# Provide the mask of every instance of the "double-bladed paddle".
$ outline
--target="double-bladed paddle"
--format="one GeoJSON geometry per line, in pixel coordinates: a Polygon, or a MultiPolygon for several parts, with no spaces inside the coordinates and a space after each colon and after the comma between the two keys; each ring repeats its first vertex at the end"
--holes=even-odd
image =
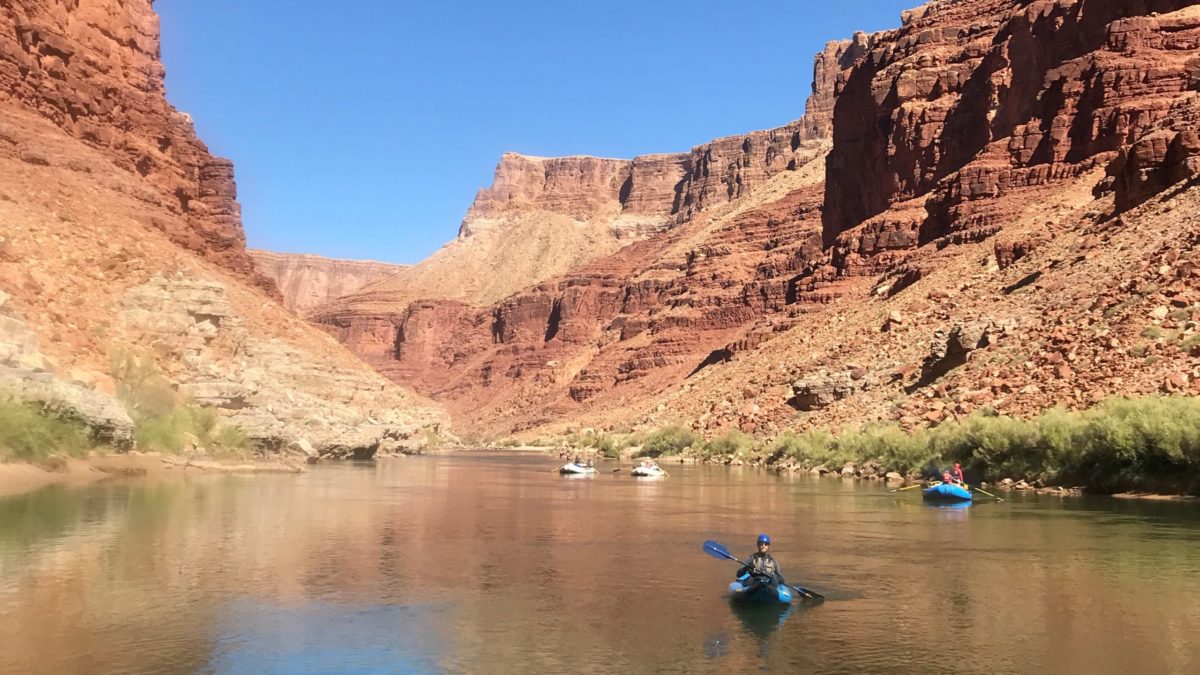
{"type": "MultiPolygon", "coordinates": [[[[703,550],[709,555],[715,558],[729,560],[735,562],[744,567],[747,565],[731,554],[726,547],[716,541],[708,540],[703,543],[703,550]]],[[[820,594],[802,587],[784,583],[783,585],[804,596],[813,599],[823,601],[825,600],[824,596],[820,594]]]]}
{"type": "Polygon", "coordinates": [[[996,496],[977,487],[971,488],[985,495],[991,497],[999,502],[1004,502],[1005,500],[996,496]]]}

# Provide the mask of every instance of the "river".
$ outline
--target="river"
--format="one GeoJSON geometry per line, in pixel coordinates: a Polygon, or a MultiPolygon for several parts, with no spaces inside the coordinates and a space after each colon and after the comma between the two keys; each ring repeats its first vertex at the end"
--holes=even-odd
{"type": "Polygon", "coordinates": [[[298,673],[307,672],[500,673],[729,672],[896,673],[1200,673],[1200,504],[1024,495],[962,509],[925,507],[915,492],[889,494],[883,485],[706,466],[672,466],[666,479],[635,479],[605,463],[595,478],[564,478],[550,472],[556,461],[545,456],[474,452],[326,466],[300,476],[215,477],[159,482],[130,480],[0,499],[0,673],[298,673]],[[748,555],[758,532],[769,533],[786,578],[827,595],[827,602],[783,612],[745,612],[730,605],[723,592],[737,566],[704,555],[702,541],[718,539],[740,556],[748,555]]]}

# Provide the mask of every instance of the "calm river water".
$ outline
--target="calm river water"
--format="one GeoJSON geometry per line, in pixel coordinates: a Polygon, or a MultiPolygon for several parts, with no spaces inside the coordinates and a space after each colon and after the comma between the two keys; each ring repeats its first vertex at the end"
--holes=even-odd
{"type": "Polygon", "coordinates": [[[0,672],[92,673],[466,672],[470,673],[777,672],[848,673],[1198,673],[1200,663],[1200,505],[1030,496],[958,509],[925,507],[914,492],[891,495],[880,485],[780,476],[755,470],[671,466],[669,479],[634,480],[626,472],[568,479],[549,472],[556,462],[543,456],[463,453],[319,468],[302,476],[220,477],[168,483],[127,482],[0,499],[0,672]],[[700,545],[710,537],[747,556],[758,532],[769,532],[786,578],[829,596],[823,605],[749,615],[730,606],[723,593],[736,565],[705,556],[700,545]]]}

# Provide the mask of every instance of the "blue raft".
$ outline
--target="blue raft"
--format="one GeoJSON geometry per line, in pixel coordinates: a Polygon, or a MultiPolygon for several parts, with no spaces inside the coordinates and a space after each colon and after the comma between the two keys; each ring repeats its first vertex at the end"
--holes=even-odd
{"type": "Polygon", "coordinates": [[[971,502],[973,498],[972,494],[969,490],[962,486],[954,484],[942,483],[926,489],[923,492],[923,497],[926,502],[954,503],[971,502]]]}
{"type": "Polygon", "coordinates": [[[731,602],[748,605],[773,606],[791,605],[793,599],[793,593],[788,587],[771,582],[763,582],[755,579],[747,574],[730,583],[729,589],[731,602]]]}

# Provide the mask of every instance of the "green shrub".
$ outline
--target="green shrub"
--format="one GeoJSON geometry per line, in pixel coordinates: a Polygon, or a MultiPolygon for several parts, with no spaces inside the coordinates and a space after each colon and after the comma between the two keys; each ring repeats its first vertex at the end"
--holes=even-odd
{"type": "Polygon", "coordinates": [[[874,461],[887,468],[902,471],[915,470],[929,462],[934,453],[924,433],[909,435],[896,424],[871,424],[856,432],[847,432],[837,438],[837,451],[826,464],[832,468],[850,461],[858,463],[874,461]]]}
{"type": "Polygon", "coordinates": [[[56,453],[76,457],[84,457],[91,444],[86,426],[81,423],[50,412],[35,404],[0,399],[0,461],[25,461],[42,459],[56,453]]]}
{"type": "Polygon", "coordinates": [[[1147,339],[1156,340],[1163,337],[1164,333],[1161,327],[1155,325],[1146,327],[1141,333],[1141,336],[1147,339]]]}
{"type": "Polygon", "coordinates": [[[1198,348],[1200,348],[1200,333],[1186,338],[1180,345],[1180,350],[1186,353],[1189,353],[1198,348]]]}
{"type": "Polygon", "coordinates": [[[652,457],[677,454],[690,447],[697,447],[700,443],[700,437],[692,430],[679,426],[672,426],[649,433],[645,438],[643,445],[645,454],[652,457]]]}
{"type": "Polygon", "coordinates": [[[615,459],[619,457],[622,449],[619,444],[619,439],[613,435],[605,434],[598,437],[595,446],[597,450],[602,456],[615,459]]]}
{"type": "Polygon", "coordinates": [[[815,466],[825,463],[826,459],[830,457],[834,441],[833,437],[826,432],[810,430],[800,434],[788,431],[781,434],[767,447],[768,461],[778,461],[786,457],[808,466],[815,466]]]}
{"type": "Polygon", "coordinates": [[[744,457],[753,452],[757,444],[754,439],[739,430],[734,429],[709,441],[702,446],[702,455],[709,457],[715,456],[730,457],[744,457]]]}
{"type": "Polygon", "coordinates": [[[214,457],[238,456],[247,452],[249,443],[246,435],[235,427],[222,423],[212,409],[195,406],[184,406],[162,415],[142,417],[135,423],[135,439],[139,449],[175,453],[179,453],[189,449],[189,444],[192,439],[214,457]]]}

